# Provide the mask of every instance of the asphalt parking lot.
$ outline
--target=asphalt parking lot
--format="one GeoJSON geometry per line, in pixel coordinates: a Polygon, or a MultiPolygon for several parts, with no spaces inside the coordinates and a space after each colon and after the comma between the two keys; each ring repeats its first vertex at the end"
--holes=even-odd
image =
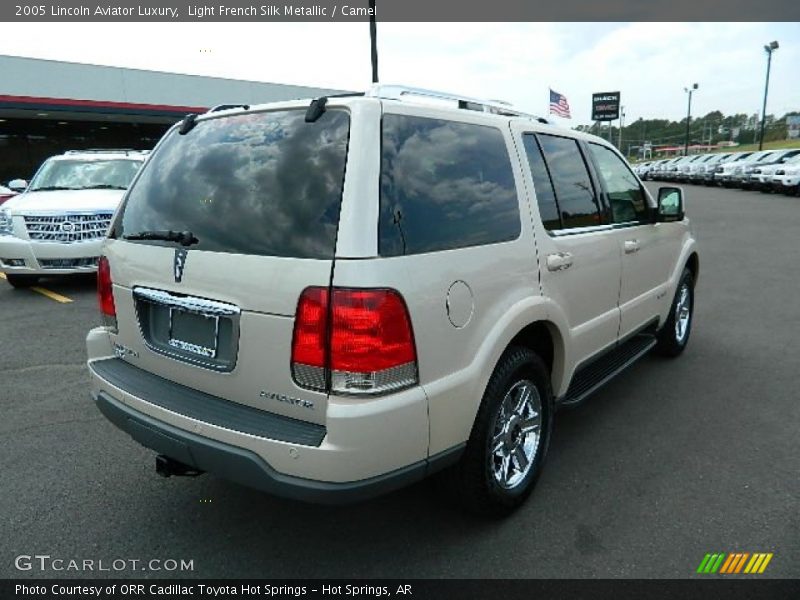
{"type": "Polygon", "coordinates": [[[694,331],[687,352],[676,360],[647,357],[576,410],[559,412],[548,464],[530,501],[506,521],[477,520],[446,505],[427,482],[364,504],[333,509],[285,501],[212,477],[161,479],[154,471],[154,455],[117,430],[98,413],[89,397],[84,344],[86,330],[98,323],[93,277],[43,281],[41,287],[62,297],[61,301],[37,291],[15,290],[0,279],[0,531],[0,577],[112,576],[283,577],[486,577],[691,577],[707,552],[774,552],[765,577],[800,577],[800,354],[797,294],[800,284],[800,198],[685,185],[689,215],[695,225],[701,252],[694,331]],[[75,560],[156,559],[193,560],[192,572],[122,570],[118,572],[17,571],[14,557],[35,554],[75,560]]]}

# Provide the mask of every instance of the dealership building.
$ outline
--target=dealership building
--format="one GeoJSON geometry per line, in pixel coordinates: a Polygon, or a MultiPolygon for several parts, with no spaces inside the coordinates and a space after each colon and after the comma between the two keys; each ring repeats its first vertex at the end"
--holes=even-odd
{"type": "Polygon", "coordinates": [[[0,156],[0,183],[19,177],[29,179],[44,159],[67,150],[97,148],[151,149],[169,127],[188,113],[198,113],[220,104],[251,104],[290,99],[314,97],[338,92],[334,90],[297,86],[72,63],[7,56],[0,56],[0,156]]]}

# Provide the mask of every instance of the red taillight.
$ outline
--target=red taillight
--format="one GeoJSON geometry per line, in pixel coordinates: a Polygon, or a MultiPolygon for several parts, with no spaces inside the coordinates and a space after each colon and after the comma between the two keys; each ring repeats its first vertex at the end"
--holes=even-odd
{"type": "Polygon", "coordinates": [[[329,374],[331,390],[335,392],[354,393],[380,393],[404,388],[417,382],[416,352],[408,310],[400,294],[394,290],[333,288],[333,306],[328,306],[329,294],[327,288],[308,288],[302,294],[297,308],[292,354],[293,372],[299,385],[319,389],[327,388],[325,382],[329,374]]]}
{"type": "Polygon", "coordinates": [[[105,317],[116,319],[116,313],[112,289],[112,283],[110,266],[108,260],[105,256],[101,256],[98,261],[97,284],[98,299],[101,312],[105,317]]]}
{"type": "Polygon", "coordinates": [[[376,372],[416,361],[415,348],[406,306],[398,293],[392,290],[361,290],[333,289],[333,323],[331,339],[331,369],[340,371],[364,372],[376,372]]]}
{"type": "Polygon", "coordinates": [[[326,364],[326,345],[328,310],[328,288],[307,288],[301,296],[298,304],[294,331],[292,353],[292,362],[314,367],[325,368],[326,364]]]}

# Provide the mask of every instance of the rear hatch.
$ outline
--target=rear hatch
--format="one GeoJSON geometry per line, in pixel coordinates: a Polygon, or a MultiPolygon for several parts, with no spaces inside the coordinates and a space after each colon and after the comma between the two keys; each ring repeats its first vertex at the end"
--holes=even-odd
{"type": "Polygon", "coordinates": [[[294,317],[301,292],[308,286],[330,286],[342,194],[350,123],[347,110],[329,109],[315,122],[306,123],[305,108],[226,113],[199,119],[184,135],[176,127],[165,136],[133,185],[116,219],[104,252],[110,263],[118,325],[117,343],[125,348],[126,361],[174,382],[244,405],[315,423],[325,422],[326,394],[301,388],[293,382],[290,366],[294,317]]]}

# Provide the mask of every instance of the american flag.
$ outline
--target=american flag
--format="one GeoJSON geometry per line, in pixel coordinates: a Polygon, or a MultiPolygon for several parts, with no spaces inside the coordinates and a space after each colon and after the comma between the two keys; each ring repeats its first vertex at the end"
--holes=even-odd
{"type": "Polygon", "coordinates": [[[550,114],[555,114],[561,117],[567,118],[571,118],[570,110],[568,102],[565,96],[550,89],[550,114]]]}

